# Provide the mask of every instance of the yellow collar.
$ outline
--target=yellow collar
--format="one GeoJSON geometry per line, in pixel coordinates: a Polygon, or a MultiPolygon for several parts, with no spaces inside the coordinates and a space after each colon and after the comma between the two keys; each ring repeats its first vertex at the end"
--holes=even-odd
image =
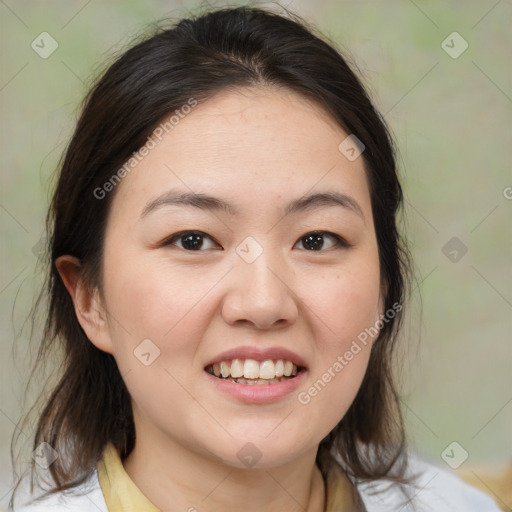
{"type": "MultiPolygon", "coordinates": [[[[120,456],[112,444],[108,444],[104,451],[102,460],[97,465],[99,481],[109,512],[159,512],[159,509],[155,507],[134,483],[124,469],[120,456]]],[[[327,484],[327,501],[326,512],[332,512],[349,511],[352,502],[351,493],[351,485],[339,467],[335,467],[328,473],[327,484]]]]}
{"type": "Polygon", "coordinates": [[[155,507],[134,483],[124,469],[121,459],[116,449],[110,442],[103,452],[103,459],[99,461],[97,465],[99,482],[104,496],[107,507],[109,512],[159,512],[159,509],[155,507]]]}

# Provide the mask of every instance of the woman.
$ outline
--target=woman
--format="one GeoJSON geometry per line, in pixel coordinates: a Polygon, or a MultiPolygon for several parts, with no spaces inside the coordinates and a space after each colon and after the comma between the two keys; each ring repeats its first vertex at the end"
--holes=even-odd
{"type": "Polygon", "coordinates": [[[63,161],[48,219],[50,237],[49,312],[39,360],[60,343],[64,349],[62,377],[41,412],[34,443],[32,477],[50,494],[20,509],[26,512],[42,510],[163,511],[263,510],[267,511],[498,510],[491,500],[454,476],[409,456],[391,362],[406,295],[409,257],[397,231],[396,218],[402,199],[390,135],[361,84],[339,53],[296,16],[284,17],[265,10],[247,7],[214,11],[160,30],[120,55],[91,90],[63,161]]]}

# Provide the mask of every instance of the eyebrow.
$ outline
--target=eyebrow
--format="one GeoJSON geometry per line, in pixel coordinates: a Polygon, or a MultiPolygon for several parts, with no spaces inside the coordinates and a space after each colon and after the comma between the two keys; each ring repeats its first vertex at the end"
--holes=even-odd
{"type": "MultiPolygon", "coordinates": [[[[193,207],[205,211],[221,211],[233,216],[239,215],[240,211],[236,206],[220,198],[202,193],[183,191],[171,190],[150,201],[146,204],[141,214],[141,219],[145,217],[150,213],[166,206],[174,206],[193,207]]],[[[305,196],[291,201],[284,207],[284,216],[300,212],[309,211],[321,207],[332,207],[336,206],[344,208],[354,212],[365,221],[365,218],[362,210],[358,203],[351,197],[345,194],[337,192],[327,191],[305,196]]]]}

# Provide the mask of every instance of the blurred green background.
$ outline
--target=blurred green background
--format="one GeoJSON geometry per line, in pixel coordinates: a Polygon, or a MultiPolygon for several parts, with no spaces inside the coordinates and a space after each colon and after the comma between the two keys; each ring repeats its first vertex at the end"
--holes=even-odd
{"type": "MultiPolygon", "coordinates": [[[[390,125],[400,149],[400,167],[406,198],[406,234],[416,261],[417,284],[402,342],[402,399],[413,448],[425,458],[449,470],[441,454],[454,440],[468,453],[467,466],[488,465],[497,466],[512,459],[512,229],[512,176],[510,170],[512,139],[512,76],[510,71],[512,2],[508,1],[366,1],[305,0],[287,2],[287,7],[311,21],[355,62],[376,103],[390,125]]],[[[42,278],[36,264],[37,244],[43,232],[43,223],[52,187],[51,176],[74,126],[77,108],[90,83],[112,55],[121,49],[148,24],[165,16],[180,17],[205,5],[195,1],[27,1],[1,0],[0,5],[1,41],[0,109],[2,114],[0,224],[2,239],[0,287],[0,390],[0,507],[5,504],[12,485],[8,443],[21,414],[24,385],[28,376],[27,329],[19,333],[42,278]],[[52,54],[43,59],[30,45],[45,31],[59,44],[52,54]]],[[[208,2],[211,6],[251,4],[255,2],[208,2]]]]}

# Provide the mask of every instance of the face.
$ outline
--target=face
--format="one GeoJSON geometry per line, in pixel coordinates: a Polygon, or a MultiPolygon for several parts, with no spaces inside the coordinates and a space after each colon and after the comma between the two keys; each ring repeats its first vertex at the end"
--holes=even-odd
{"type": "Polygon", "coordinates": [[[362,157],[349,161],[337,147],[348,135],[316,105],[293,93],[274,89],[249,88],[221,93],[194,108],[159,141],[117,185],[106,229],[103,268],[103,304],[107,312],[107,329],[101,341],[90,340],[113,354],[132,398],[137,435],[163,439],[196,453],[236,467],[243,467],[245,450],[261,456],[260,467],[274,467],[315,448],[343,417],[355,397],[367,367],[372,338],[363,343],[357,337],[374,324],[381,312],[379,261],[367,180],[362,157]],[[178,203],[175,194],[204,194],[218,199],[178,203]],[[330,198],[307,200],[310,195],[330,193],[330,198]]]}

